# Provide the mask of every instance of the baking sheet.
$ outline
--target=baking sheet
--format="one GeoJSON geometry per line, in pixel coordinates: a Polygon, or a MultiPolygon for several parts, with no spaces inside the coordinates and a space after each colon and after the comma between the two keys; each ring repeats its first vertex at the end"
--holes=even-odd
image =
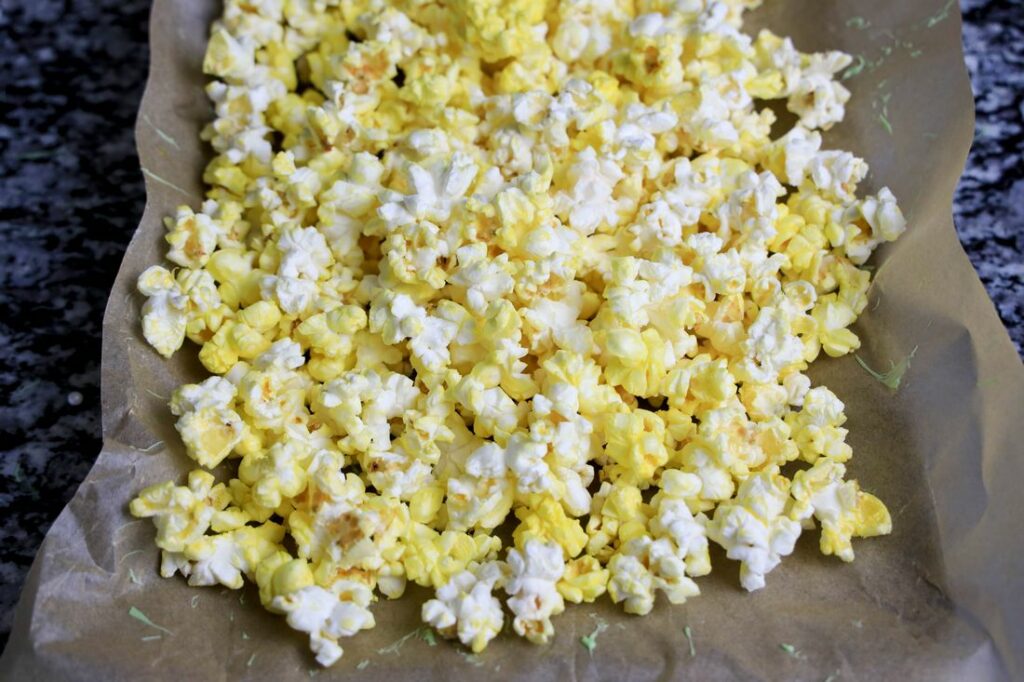
{"type": "Polygon", "coordinates": [[[951,198],[973,134],[973,105],[961,51],[959,14],[952,0],[842,2],[838,0],[773,0],[750,16],[749,31],[763,25],[792,38],[801,50],[841,49],[858,56],[859,73],[845,82],[854,93],[845,122],[825,136],[826,142],[866,157],[873,169],[863,189],[892,186],[910,222],[908,233],[876,255],[877,275],[866,311],[856,328],[864,343],[859,353],[872,367],[883,367],[916,349],[911,368],[895,394],[867,375],[852,358],[817,360],[809,375],[833,389],[846,404],[854,457],[849,474],[885,501],[894,514],[892,536],[858,541],[853,565],[817,553],[817,532],[804,533],[795,552],[770,574],[766,589],[748,595],[738,586],[738,566],[713,549],[714,573],[699,581],[703,595],[677,607],[660,600],[649,618],[628,617],[606,600],[592,606],[573,606],[557,619],[553,644],[539,648],[513,636],[499,637],[483,654],[472,656],[442,640],[433,646],[413,634],[426,591],[412,585],[403,599],[374,606],[378,627],[343,642],[345,656],[332,670],[318,670],[303,635],[260,608],[254,589],[188,588],[182,579],[159,579],[151,522],[130,518],[126,504],[145,485],[182,476],[190,467],[165,404],[174,386],[205,375],[189,347],[166,363],[144,344],[138,320],[142,300],[134,291],[135,277],[164,254],[162,218],[183,202],[198,206],[205,152],[197,133],[209,116],[200,66],[210,20],[220,11],[214,0],[155,0],[151,22],[152,63],[135,135],[149,193],[146,211],[123,261],[106,310],[103,345],[103,448],[93,469],[47,535],[26,582],[0,675],[8,680],[347,679],[691,679],[986,680],[1024,677],[1024,518],[1017,509],[1016,490],[1024,480],[1024,369],[957,239],[951,221],[951,198]],[[600,617],[609,624],[592,655],[578,643],[600,617]],[[172,634],[165,634],[128,615],[132,606],[172,634]],[[693,657],[683,631],[689,626],[696,653],[693,657]]]}

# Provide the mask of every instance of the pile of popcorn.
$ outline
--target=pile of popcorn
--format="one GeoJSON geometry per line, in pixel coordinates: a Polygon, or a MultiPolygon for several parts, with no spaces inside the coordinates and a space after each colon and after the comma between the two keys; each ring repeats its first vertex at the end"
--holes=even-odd
{"type": "Polygon", "coordinates": [[[262,604],[308,635],[317,661],[329,666],[342,656],[341,640],[375,624],[371,607],[379,597],[399,598],[410,581],[437,591],[421,615],[437,632],[480,652],[511,617],[515,632],[535,643],[549,642],[565,602],[591,602],[606,594],[631,614],[647,614],[660,592],[675,605],[699,594],[696,578],[710,573],[709,541],[739,562],[742,587],[758,590],[804,530],[820,527],[820,551],[851,561],[851,538],[889,533],[892,521],[883,503],[845,478],[844,403],[802,373],[818,355],[843,356],[860,345],[850,326],[865,307],[870,274],[860,268],[876,246],[899,236],[906,224],[889,189],[859,199],[855,190],[869,169],[847,151],[823,149],[821,133],[842,119],[849,92],[835,77],[851,60],[840,52],[806,54],[767,30],[752,38],[739,31],[748,0],[226,0],[203,62],[216,115],[202,135],[216,153],[204,172],[208,198],[197,211],[184,205],[166,222],[171,268],[152,266],[139,276],[145,339],[165,357],[191,339],[210,378],[175,390],[169,406],[194,469],[182,487],[171,481],[147,488],[130,504],[133,515],[153,518],[164,577],[180,573],[196,586],[258,584],[262,604]],[[764,100],[783,100],[797,122],[781,135],[764,100]]]}

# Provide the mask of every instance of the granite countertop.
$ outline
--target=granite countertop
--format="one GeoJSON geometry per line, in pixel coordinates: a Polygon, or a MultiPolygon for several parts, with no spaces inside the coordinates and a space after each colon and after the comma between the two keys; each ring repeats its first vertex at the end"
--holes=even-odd
{"type": "MultiPolygon", "coordinates": [[[[87,473],[100,446],[99,374],[101,321],[106,299],[121,257],[144,207],[144,190],[133,141],[133,123],[148,68],[147,27],[149,0],[32,1],[0,0],[0,67],[5,75],[0,101],[7,113],[0,127],[0,387],[0,569],[0,647],[6,642],[13,608],[24,577],[47,528],[87,473]]],[[[1019,350],[1024,351],[1024,54],[1024,29],[1017,0],[962,0],[965,17],[964,42],[975,91],[978,116],[974,147],[953,208],[960,238],[1019,350]]]]}

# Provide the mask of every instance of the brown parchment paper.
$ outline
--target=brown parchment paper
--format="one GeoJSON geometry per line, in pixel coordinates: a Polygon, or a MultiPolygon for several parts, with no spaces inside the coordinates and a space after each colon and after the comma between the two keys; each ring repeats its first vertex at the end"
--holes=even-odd
{"type": "Polygon", "coordinates": [[[766,589],[748,595],[738,585],[738,566],[714,550],[714,572],[699,582],[703,595],[675,608],[661,600],[648,618],[627,617],[605,600],[593,607],[571,606],[557,619],[554,643],[539,648],[511,635],[499,638],[474,658],[441,640],[434,648],[415,636],[386,649],[416,627],[425,592],[413,586],[402,600],[376,604],[377,628],[344,642],[345,656],[333,669],[317,672],[304,636],[259,607],[253,589],[188,588],[182,579],[159,579],[151,523],[129,517],[126,503],[144,486],[184,474],[190,467],[165,404],[175,385],[203,377],[192,347],[164,363],[141,339],[135,277],[165,253],[161,218],[182,203],[199,204],[204,150],[196,135],[209,116],[200,67],[209,24],[219,9],[213,0],[156,0],[151,20],[152,66],[135,133],[148,191],[146,212],[126,254],[105,312],[103,346],[103,449],[89,475],[47,535],[26,582],[10,642],[0,664],[0,677],[11,680],[285,680],[330,679],[714,680],[989,680],[1024,677],[1024,517],[1016,500],[1024,479],[1024,369],[953,232],[950,200],[973,133],[973,106],[960,45],[960,19],[953,0],[773,0],[752,15],[749,27],[769,26],[804,50],[842,49],[864,58],[865,69],[847,82],[854,94],[847,118],[826,140],[867,158],[873,168],[866,189],[891,185],[910,221],[909,232],[874,258],[878,269],[868,310],[857,325],[865,361],[879,368],[918,349],[900,391],[893,393],[866,374],[851,357],[815,362],[810,375],[834,389],[846,404],[854,453],[850,474],[886,501],[894,516],[892,536],[855,542],[857,558],[851,565],[817,553],[818,532],[805,532],[795,552],[770,574],[766,589]],[[610,623],[591,655],[578,639],[593,630],[597,616],[610,623]],[[128,616],[132,605],[173,634],[164,634],[128,616]],[[696,654],[692,657],[683,632],[692,631],[696,654]],[[781,650],[782,642],[798,649],[798,657],[781,650]]]}

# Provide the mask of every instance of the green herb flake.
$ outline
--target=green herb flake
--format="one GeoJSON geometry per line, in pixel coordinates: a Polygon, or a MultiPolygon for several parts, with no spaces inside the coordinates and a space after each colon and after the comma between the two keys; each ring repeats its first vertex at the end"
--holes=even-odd
{"type": "Polygon", "coordinates": [[[195,609],[197,606],[199,602],[199,595],[195,595],[190,599],[190,604],[191,608],[195,609]]]}
{"type": "Polygon", "coordinates": [[[131,582],[137,585],[142,585],[141,581],[136,575],[131,567],[129,567],[128,572],[129,578],[131,582]]]}
{"type": "Polygon", "coordinates": [[[144,448],[140,448],[139,452],[146,454],[150,453],[164,445],[164,441],[160,440],[162,441],[157,441],[150,445],[144,448]]]}
{"type": "Polygon", "coordinates": [[[245,595],[246,594],[242,593],[239,596],[239,600],[238,600],[240,605],[244,605],[245,603],[245,595]]]}
{"type": "Polygon", "coordinates": [[[883,128],[891,135],[893,134],[893,129],[891,123],[888,118],[885,114],[879,114],[879,121],[883,128]]]}
{"type": "Polygon", "coordinates": [[[147,114],[142,114],[143,119],[157,134],[164,142],[180,151],[180,147],[175,139],[154,124],[147,114]]]}
{"type": "MultiPolygon", "coordinates": [[[[891,123],[888,117],[888,107],[891,97],[891,93],[881,93],[873,103],[873,107],[878,113],[877,118],[885,130],[891,135],[893,131],[891,123]]],[[[885,80],[877,86],[881,89],[885,86],[885,80]]]]}
{"type": "Polygon", "coordinates": [[[802,656],[800,652],[796,648],[794,645],[786,643],[781,643],[779,646],[781,650],[791,657],[794,658],[801,658],[802,656]]]}
{"type": "Polygon", "coordinates": [[[915,59],[920,57],[923,53],[923,51],[918,49],[914,50],[912,50],[909,54],[910,57],[915,59]]]}
{"type": "Polygon", "coordinates": [[[171,631],[155,623],[146,616],[141,610],[134,606],[131,606],[128,612],[129,616],[147,625],[163,632],[170,636],[174,635],[171,631]]]}
{"type": "Polygon", "coordinates": [[[244,631],[242,631],[241,634],[241,638],[244,640],[249,640],[250,638],[250,636],[244,631]]]}
{"type": "Polygon", "coordinates": [[[194,194],[176,185],[144,167],[140,167],[142,173],[157,183],[162,184],[182,194],[191,198],[195,198],[194,194]]]}
{"type": "Polygon", "coordinates": [[[905,358],[898,363],[894,363],[890,360],[890,369],[885,372],[879,372],[873,369],[859,356],[855,354],[855,359],[864,370],[875,379],[893,391],[897,391],[900,387],[903,378],[905,374],[910,368],[912,359],[918,350],[916,346],[905,358]]]}
{"type": "Polygon", "coordinates": [[[691,627],[687,625],[684,628],[684,634],[688,642],[689,649],[689,653],[691,657],[695,657],[696,655],[695,645],[693,637],[693,633],[691,627]]]}
{"type": "Polygon", "coordinates": [[[948,0],[941,10],[929,17],[926,21],[926,28],[932,28],[949,17],[951,8],[953,7],[957,0],[948,0]]]}
{"type": "Polygon", "coordinates": [[[429,646],[433,647],[437,645],[436,637],[434,631],[428,627],[424,627],[420,634],[420,638],[424,640],[429,646]]]}
{"type": "Polygon", "coordinates": [[[594,630],[588,635],[580,637],[580,644],[589,651],[587,652],[592,656],[597,644],[597,638],[602,632],[608,628],[607,623],[602,620],[597,620],[594,630]]]}
{"type": "Polygon", "coordinates": [[[827,676],[824,680],[824,682],[833,682],[839,678],[839,671],[837,670],[827,676]]]}
{"type": "Polygon", "coordinates": [[[364,659],[357,664],[356,668],[359,670],[364,670],[370,663],[369,659],[364,659]]]}
{"type": "Polygon", "coordinates": [[[855,63],[845,69],[841,75],[841,80],[847,80],[860,74],[868,64],[867,60],[861,55],[856,55],[855,58],[856,59],[855,63]]]}
{"type": "Polygon", "coordinates": [[[845,26],[859,30],[863,30],[871,26],[870,22],[863,17],[856,16],[849,19],[845,22],[845,26]]]}
{"type": "Polygon", "coordinates": [[[139,639],[142,641],[153,641],[162,639],[162,635],[147,635],[149,636],[144,636],[139,639]]]}
{"type": "Polygon", "coordinates": [[[145,550],[135,550],[128,552],[124,555],[120,559],[119,563],[123,563],[125,560],[134,555],[142,553],[145,550]]]}
{"type": "Polygon", "coordinates": [[[425,638],[422,631],[429,628],[417,628],[386,647],[381,648],[377,650],[377,654],[384,655],[393,654],[397,655],[404,644],[409,640],[413,638],[425,638]]]}
{"type": "Polygon", "coordinates": [[[57,149],[51,149],[49,150],[42,149],[38,150],[30,150],[16,155],[14,159],[21,161],[30,161],[46,159],[54,156],[61,150],[57,149]]]}
{"type": "Polygon", "coordinates": [[[254,653],[253,652],[247,661],[246,665],[247,667],[251,667],[255,660],[257,655],[258,654],[254,653]]]}

